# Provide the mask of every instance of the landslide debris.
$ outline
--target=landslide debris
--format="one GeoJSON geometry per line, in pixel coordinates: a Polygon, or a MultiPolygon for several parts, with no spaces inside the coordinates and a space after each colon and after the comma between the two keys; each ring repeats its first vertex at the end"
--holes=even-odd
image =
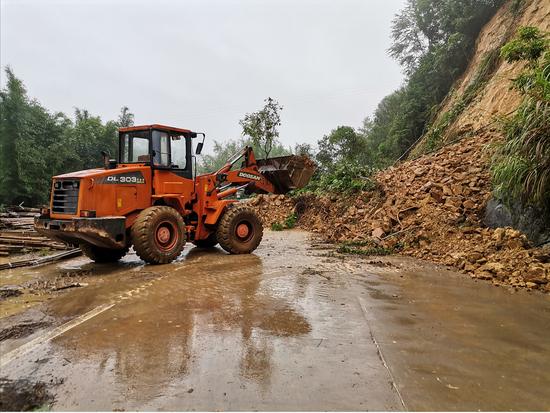
{"type": "Polygon", "coordinates": [[[249,201],[256,210],[267,228],[294,213],[299,217],[297,226],[316,233],[327,241],[351,245],[357,251],[389,251],[455,267],[473,278],[491,281],[494,285],[508,285],[550,292],[550,248],[531,248],[524,234],[512,228],[485,228],[482,223],[484,208],[490,196],[490,177],[488,164],[495,135],[487,132],[445,147],[437,152],[411,161],[407,161],[378,173],[374,178],[378,189],[350,196],[336,195],[317,196],[310,195],[291,198],[281,195],[261,195],[249,201]]]}

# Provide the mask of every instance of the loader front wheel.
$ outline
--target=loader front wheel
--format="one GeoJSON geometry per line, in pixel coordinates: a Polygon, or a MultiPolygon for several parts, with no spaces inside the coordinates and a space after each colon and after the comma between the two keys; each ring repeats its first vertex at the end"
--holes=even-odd
{"type": "Polygon", "coordinates": [[[263,229],[261,221],[255,212],[249,207],[239,205],[235,205],[226,210],[220,220],[216,233],[218,242],[223,249],[232,254],[245,254],[250,253],[256,249],[260,243],[263,235],[263,229]]]}
{"type": "Polygon", "coordinates": [[[171,262],[181,254],[186,241],[185,229],[183,219],[179,212],[173,208],[166,206],[155,206],[143,210],[138,216],[131,229],[131,236],[135,251],[140,258],[151,264],[163,264],[171,262]]]}
{"type": "Polygon", "coordinates": [[[83,253],[89,258],[98,263],[108,263],[115,262],[119,260],[127,254],[129,247],[121,249],[114,249],[98,247],[90,244],[80,244],[79,246],[83,253]]]}

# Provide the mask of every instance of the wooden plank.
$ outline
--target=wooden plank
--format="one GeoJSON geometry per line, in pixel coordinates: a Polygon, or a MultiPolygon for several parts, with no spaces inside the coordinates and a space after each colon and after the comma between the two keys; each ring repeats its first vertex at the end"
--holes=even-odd
{"type": "Polygon", "coordinates": [[[11,262],[10,263],[0,264],[0,271],[3,270],[27,266],[34,266],[41,265],[61,260],[78,256],[82,254],[82,252],[79,248],[74,249],[49,256],[36,259],[29,259],[11,262]]]}

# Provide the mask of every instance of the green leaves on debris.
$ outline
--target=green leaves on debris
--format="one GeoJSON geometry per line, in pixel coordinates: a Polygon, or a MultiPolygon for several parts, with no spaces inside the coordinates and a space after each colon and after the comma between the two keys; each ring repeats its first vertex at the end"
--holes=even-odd
{"type": "Polygon", "coordinates": [[[295,226],[298,219],[297,214],[294,212],[287,217],[283,223],[279,223],[279,222],[272,223],[271,228],[272,231],[281,231],[287,229],[291,229],[295,226]]]}

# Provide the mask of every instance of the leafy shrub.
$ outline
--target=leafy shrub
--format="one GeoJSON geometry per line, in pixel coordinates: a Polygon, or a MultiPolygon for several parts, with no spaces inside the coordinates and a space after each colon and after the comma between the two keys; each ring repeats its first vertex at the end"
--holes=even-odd
{"type": "Polygon", "coordinates": [[[314,177],[306,187],[300,192],[314,192],[320,194],[327,193],[352,193],[361,191],[374,189],[375,185],[371,177],[374,171],[373,168],[367,165],[361,165],[355,162],[341,161],[325,172],[314,177]]]}
{"type": "Polygon", "coordinates": [[[539,207],[548,215],[550,211],[550,51],[548,34],[534,27],[524,27],[519,29],[517,36],[501,49],[501,55],[509,62],[526,61],[526,67],[513,82],[513,87],[523,95],[522,100],[516,112],[502,121],[503,129],[506,139],[504,143],[498,150],[493,160],[492,170],[495,195],[508,202],[519,199],[523,203],[539,207]]]}

